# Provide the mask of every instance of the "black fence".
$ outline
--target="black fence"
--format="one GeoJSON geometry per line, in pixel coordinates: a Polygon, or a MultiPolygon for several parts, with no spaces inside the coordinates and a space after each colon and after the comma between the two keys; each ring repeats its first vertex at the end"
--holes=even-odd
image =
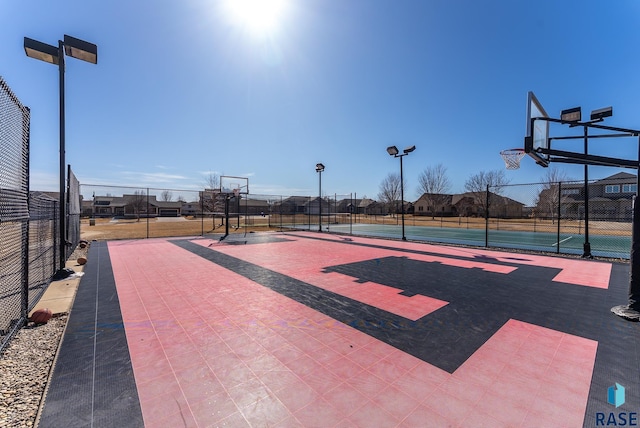
{"type": "Polygon", "coordinates": [[[489,188],[486,196],[488,203],[488,214],[486,222],[486,246],[527,249],[547,252],[628,259],[630,255],[633,203],[637,189],[636,175],[618,174],[602,180],[554,182],[502,186],[498,188],[489,188]]]}
{"type": "Polygon", "coordinates": [[[290,229],[397,238],[404,236],[410,240],[567,254],[628,259],[630,254],[633,195],[636,191],[636,176],[628,174],[621,177],[590,181],[588,185],[588,203],[584,202],[585,182],[537,183],[494,187],[453,195],[433,195],[433,200],[423,197],[412,203],[405,202],[404,214],[399,203],[385,204],[366,198],[358,198],[356,193],[315,196],[247,195],[224,195],[211,190],[193,191],[162,189],[82,185],[83,194],[92,196],[86,199],[81,221],[82,235],[88,239],[116,239],[198,235],[265,230],[285,230],[290,229]],[[230,220],[225,224],[226,212],[230,220]]]}
{"type": "Polygon", "coordinates": [[[2,78],[0,77],[0,278],[0,335],[2,339],[0,350],[4,347],[5,342],[19,327],[26,314],[28,305],[28,276],[27,272],[28,248],[26,244],[29,231],[28,192],[29,131],[30,115],[29,109],[22,105],[2,78]]]}
{"type": "Polygon", "coordinates": [[[59,193],[29,191],[29,133],[30,113],[28,108],[22,105],[0,76],[0,353],[4,350],[12,337],[25,322],[29,312],[36,304],[49,285],[55,273],[65,266],[60,266],[61,238],[65,241],[65,261],[72,254],[80,238],[80,186],[70,167],[66,201],[67,209],[66,227],[67,233],[63,239],[59,230],[59,193]]]}

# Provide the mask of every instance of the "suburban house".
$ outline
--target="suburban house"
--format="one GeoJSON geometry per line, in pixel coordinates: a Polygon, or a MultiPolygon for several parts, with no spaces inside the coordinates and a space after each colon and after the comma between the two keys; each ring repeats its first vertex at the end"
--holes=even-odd
{"type": "Polygon", "coordinates": [[[128,195],[126,194],[122,196],[94,196],[92,203],[92,217],[112,217],[116,216],[123,217],[177,217],[181,215],[181,209],[184,202],[158,201],[155,195],[132,194],[128,195]]]}
{"type": "MultiPolygon", "coordinates": [[[[637,176],[626,172],[621,172],[605,178],[588,183],[589,209],[589,218],[595,220],[622,220],[627,221],[632,219],[632,202],[637,190],[637,176]]],[[[543,217],[550,217],[557,216],[558,202],[560,202],[561,217],[579,219],[584,217],[584,199],[585,189],[584,182],[548,183],[540,193],[535,208],[535,215],[543,217]]]]}
{"type": "Polygon", "coordinates": [[[367,215],[386,215],[387,211],[384,204],[368,198],[364,198],[357,204],[357,213],[367,215]]]}
{"type": "MultiPolygon", "coordinates": [[[[414,215],[435,216],[458,216],[477,217],[485,215],[486,196],[486,192],[467,192],[459,194],[440,194],[424,193],[414,204],[414,215]]],[[[513,199],[490,192],[489,195],[489,213],[491,217],[512,218],[518,218],[522,217],[523,213],[524,204],[513,199]]]]}
{"type": "Polygon", "coordinates": [[[302,214],[306,213],[307,204],[311,198],[307,196],[290,196],[290,197],[274,202],[272,212],[285,215],[302,214]]]}
{"type": "Polygon", "coordinates": [[[323,214],[336,213],[334,201],[330,199],[324,198],[316,197],[312,199],[308,199],[304,206],[304,213],[311,215],[316,215],[320,214],[320,207],[323,214]]]}
{"type": "MultiPolygon", "coordinates": [[[[371,215],[387,215],[390,209],[384,204],[368,198],[356,199],[346,198],[336,201],[332,198],[322,198],[322,212],[327,214],[332,213],[349,213],[371,215]]],[[[273,203],[272,212],[287,215],[297,214],[318,215],[320,203],[318,197],[299,196],[292,196],[277,202],[273,203]]],[[[409,202],[405,202],[405,213],[411,213],[414,205],[409,202]]],[[[400,206],[399,200],[394,206],[400,206]]]]}

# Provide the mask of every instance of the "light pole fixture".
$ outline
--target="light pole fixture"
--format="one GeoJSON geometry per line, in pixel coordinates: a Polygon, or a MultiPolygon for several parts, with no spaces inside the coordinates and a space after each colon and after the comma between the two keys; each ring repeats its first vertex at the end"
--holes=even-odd
{"type": "Polygon", "coordinates": [[[613,116],[613,111],[612,107],[606,107],[601,109],[593,110],[591,113],[590,118],[592,122],[595,122],[604,120],[604,118],[613,116]]]}
{"type": "Polygon", "coordinates": [[[325,167],[322,163],[318,163],[317,165],[316,163],[316,171],[319,175],[319,199],[318,197],[319,205],[319,232],[322,232],[322,198],[321,181],[321,177],[323,170],[324,172],[325,167]]]}
{"type": "Polygon", "coordinates": [[[402,158],[412,152],[417,148],[413,145],[404,149],[402,154],[400,154],[398,148],[395,146],[389,146],[387,149],[388,154],[394,157],[400,158],[400,162],[401,196],[401,211],[402,233],[402,240],[406,242],[405,229],[405,224],[404,211],[405,213],[404,204],[404,191],[403,168],[403,163],[402,158]]]}
{"type": "Polygon", "coordinates": [[[574,107],[576,108],[567,109],[562,111],[561,114],[561,120],[567,122],[580,122],[581,120],[581,107],[574,107]]]}
{"type": "Polygon", "coordinates": [[[59,260],[60,266],[57,276],[65,278],[64,270],[66,261],[66,209],[65,186],[65,94],[64,87],[65,55],[91,63],[97,64],[97,45],[69,36],[64,34],[64,39],[58,41],[58,47],[46,44],[24,36],[24,49],[27,56],[36,59],[59,66],[59,141],[60,148],[59,209],[59,233],[60,237],[59,260]]]}

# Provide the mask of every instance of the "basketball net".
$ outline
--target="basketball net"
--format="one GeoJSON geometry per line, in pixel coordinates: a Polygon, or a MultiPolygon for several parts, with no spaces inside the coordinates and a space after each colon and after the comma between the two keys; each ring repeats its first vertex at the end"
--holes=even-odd
{"type": "Polygon", "coordinates": [[[520,168],[520,163],[521,159],[525,156],[525,151],[522,149],[507,149],[509,150],[504,150],[500,152],[500,156],[501,155],[506,165],[506,169],[513,170],[520,168]]]}
{"type": "Polygon", "coordinates": [[[240,190],[239,188],[234,188],[233,191],[234,196],[237,198],[239,194],[240,190]]]}

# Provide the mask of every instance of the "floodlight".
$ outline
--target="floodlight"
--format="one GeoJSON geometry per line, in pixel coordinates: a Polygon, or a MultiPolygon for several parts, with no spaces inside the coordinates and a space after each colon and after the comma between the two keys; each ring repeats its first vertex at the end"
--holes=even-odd
{"type": "Polygon", "coordinates": [[[24,36],[24,47],[26,55],[29,57],[53,64],[58,65],[59,63],[59,50],[57,47],[47,44],[38,41],[24,36]]]}
{"type": "Polygon", "coordinates": [[[416,148],[416,146],[414,145],[409,147],[408,147],[403,150],[404,154],[407,154],[413,152],[416,148]]]}
{"type": "Polygon", "coordinates": [[[601,109],[593,110],[591,113],[591,120],[602,120],[607,117],[611,117],[613,113],[613,111],[612,107],[606,107],[601,109]]]}
{"type": "Polygon", "coordinates": [[[561,120],[567,122],[579,122],[581,119],[581,107],[574,107],[576,108],[567,109],[562,111],[561,114],[561,120]]]}
{"type": "Polygon", "coordinates": [[[322,163],[318,163],[317,165],[316,163],[316,172],[320,172],[324,171],[325,167],[322,163]]]}
{"type": "Polygon", "coordinates": [[[396,146],[391,146],[386,149],[389,154],[389,155],[394,156],[398,154],[399,152],[399,151],[396,146]]]}
{"type": "Polygon", "coordinates": [[[66,35],[64,35],[64,42],[63,40],[66,55],[88,62],[95,64],[97,64],[97,46],[92,43],[66,35]]]}

